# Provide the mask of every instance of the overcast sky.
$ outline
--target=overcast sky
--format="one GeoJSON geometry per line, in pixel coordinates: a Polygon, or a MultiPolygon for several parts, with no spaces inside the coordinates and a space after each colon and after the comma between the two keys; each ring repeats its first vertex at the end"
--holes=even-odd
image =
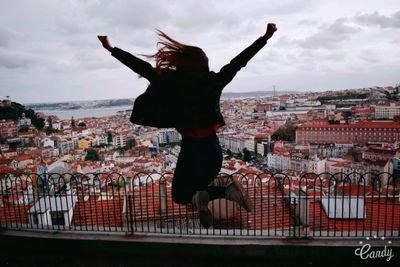
{"type": "Polygon", "coordinates": [[[150,54],[155,52],[157,39],[155,28],[160,29],[181,42],[202,47],[209,57],[211,70],[217,71],[232,58],[265,32],[266,22],[275,22],[279,30],[268,43],[224,90],[229,92],[271,90],[275,83],[277,90],[312,91],[394,85],[400,82],[400,0],[281,0],[277,1],[257,0],[238,1],[234,0],[203,1],[193,0],[159,0],[155,1],[133,0],[98,1],[36,0],[0,0],[0,100],[9,95],[13,101],[25,103],[136,97],[145,90],[148,82],[125,67],[104,50],[96,38],[98,34],[109,36],[112,45],[117,46],[134,54],[150,54]]]}

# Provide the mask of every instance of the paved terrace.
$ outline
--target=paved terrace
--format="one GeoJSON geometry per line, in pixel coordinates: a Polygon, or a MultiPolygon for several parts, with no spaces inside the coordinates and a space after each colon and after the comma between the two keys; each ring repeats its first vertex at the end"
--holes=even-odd
{"type": "Polygon", "coordinates": [[[114,258],[120,264],[129,264],[133,260],[141,265],[162,266],[183,266],[198,265],[199,261],[193,262],[193,258],[224,264],[253,264],[272,261],[276,267],[281,263],[321,263],[325,265],[345,259],[350,263],[391,264],[400,258],[400,186],[398,180],[387,174],[362,175],[356,174],[307,174],[301,177],[291,177],[277,173],[265,173],[221,175],[213,183],[224,185],[231,179],[238,179],[248,191],[254,202],[254,210],[250,214],[234,203],[224,200],[217,200],[209,204],[214,216],[213,226],[208,229],[201,227],[197,214],[190,205],[176,205],[171,198],[171,173],[153,174],[136,173],[131,177],[124,177],[117,173],[63,174],[17,174],[7,173],[0,175],[0,221],[2,230],[1,237],[2,254],[0,264],[21,264],[35,262],[39,265],[60,262],[71,265],[92,265],[96,263],[114,265],[114,258]],[[377,250],[392,249],[394,256],[389,262],[382,258],[363,260],[354,254],[355,249],[367,243],[377,250]],[[22,260],[21,253],[28,256],[29,261],[22,260]],[[154,260],[154,256],[159,256],[162,260],[154,260]],[[46,255],[35,260],[38,255],[46,255]]]}

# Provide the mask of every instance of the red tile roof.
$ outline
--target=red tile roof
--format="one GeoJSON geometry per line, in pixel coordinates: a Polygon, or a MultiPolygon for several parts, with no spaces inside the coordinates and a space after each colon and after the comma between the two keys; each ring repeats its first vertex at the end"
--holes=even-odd
{"type": "MultiPolygon", "coordinates": [[[[361,231],[368,231],[389,230],[393,229],[395,231],[399,230],[400,220],[400,202],[395,203],[392,199],[378,201],[367,198],[365,202],[366,219],[329,219],[322,206],[320,201],[310,203],[310,226],[312,230],[321,231],[340,231],[339,235],[342,234],[346,237],[350,232],[361,231]]],[[[317,231],[316,235],[318,235],[317,231]]]]}
{"type": "Polygon", "coordinates": [[[280,189],[271,180],[271,184],[265,184],[257,187],[249,186],[249,194],[253,200],[253,213],[247,213],[245,210],[238,208],[237,213],[241,215],[241,220],[244,228],[258,230],[264,230],[271,235],[275,235],[274,229],[286,229],[293,224],[293,218],[290,214],[289,206],[282,194],[280,189]]]}
{"type": "Polygon", "coordinates": [[[114,227],[122,227],[124,218],[122,212],[124,205],[124,197],[123,193],[119,197],[116,191],[114,197],[107,200],[106,197],[100,197],[100,195],[92,195],[85,201],[82,196],[78,198],[78,201],[75,207],[72,220],[72,225],[76,226],[87,227],[97,226],[114,227]]]}
{"type": "Polygon", "coordinates": [[[7,166],[11,164],[11,162],[15,159],[1,158],[0,159],[0,165],[7,165],[7,166]]]}
{"type": "Polygon", "coordinates": [[[2,198],[3,202],[3,204],[0,208],[0,222],[3,224],[17,223],[18,224],[27,224],[29,220],[28,212],[31,206],[32,205],[15,205],[11,203],[9,203],[7,199],[2,198]]]}
{"type": "Polygon", "coordinates": [[[20,161],[29,160],[27,159],[32,159],[33,155],[32,157],[32,154],[20,154],[22,155],[18,155],[15,159],[15,160],[20,161]]]}
{"type": "MultiPolygon", "coordinates": [[[[132,210],[133,216],[135,221],[152,221],[157,222],[166,220],[174,218],[174,219],[190,217],[194,217],[194,212],[191,205],[180,205],[173,202],[172,197],[172,188],[169,186],[167,186],[166,191],[166,213],[161,213],[161,207],[160,186],[158,181],[149,185],[145,185],[138,189],[128,193],[130,202],[128,204],[132,210]]],[[[129,213],[129,209],[127,212],[129,213]]]]}

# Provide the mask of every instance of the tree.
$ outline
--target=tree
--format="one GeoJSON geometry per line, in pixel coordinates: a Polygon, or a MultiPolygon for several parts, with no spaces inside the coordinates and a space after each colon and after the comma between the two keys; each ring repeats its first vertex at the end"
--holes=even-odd
{"type": "Polygon", "coordinates": [[[124,147],[118,147],[117,150],[120,155],[124,156],[126,152],[127,148],[126,146],[124,147]]]}
{"type": "Polygon", "coordinates": [[[296,133],[296,129],[294,126],[290,125],[288,125],[280,128],[271,135],[271,139],[276,141],[280,140],[289,141],[295,141],[296,133]]]}
{"type": "Polygon", "coordinates": [[[111,144],[113,140],[113,136],[111,132],[109,131],[107,134],[107,140],[108,144],[111,144]]]}
{"type": "Polygon", "coordinates": [[[88,126],[84,123],[86,122],[81,122],[77,125],[80,127],[86,127],[88,126]]]}
{"type": "Polygon", "coordinates": [[[48,120],[48,128],[53,129],[53,126],[51,117],[49,117],[48,120]]]}
{"type": "Polygon", "coordinates": [[[53,128],[52,120],[49,116],[48,121],[48,126],[45,131],[47,136],[48,135],[49,135],[53,133],[57,132],[57,130],[53,128]]]}
{"type": "Polygon", "coordinates": [[[114,186],[118,188],[124,188],[125,186],[125,181],[122,179],[113,179],[111,183],[114,186]]]}
{"type": "Polygon", "coordinates": [[[384,93],[386,98],[389,100],[399,101],[400,99],[400,82],[399,84],[395,86],[395,90],[393,92],[385,91],[384,93]]]}
{"type": "Polygon", "coordinates": [[[247,162],[251,161],[252,157],[250,153],[247,148],[244,148],[243,151],[243,161],[247,162]]]}
{"type": "Polygon", "coordinates": [[[353,147],[349,149],[347,155],[351,156],[352,157],[354,162],[360,162],[362,159],[362,154],[359,148],[357,147],[353,147]]]}
{"type": "Polygon", "coordinates": [[[71,122],[71,127],[75,127],[75,123],[74,118],[72,115],[71,122]]]}
{"type": "Polygon", "coordinates": [[[35,117],[37,119],[32,120],[32,122],[37,129],[43,129],[45,125],[45,120],[43,118],[39,118],[35,117]]]}
{"type": "Polygon", "coordinates": [[[131,149],[136,146],[136,142],[135,139],[129,139],[127,142],[127,148],[130,149],[131,149]]]}
{"type": "Polygon", "coordinates": [[[47,127],[45,131],[47,136],[48,135],[49,135],[53,133],[57,132],[59,131],[53,128],[47,127]]]}
{"type": "Polygon", "coordinates": [[[38,129],[43,129],[44,125],[45,125],[44,120],[43,118],[38,117],[36,113],[31,109],[26,109],[25,106],[15,102],[12,102],[10,106],[4,106],[0,107],[0,120],[4,119],[9,120],[13,120],[15,121],[19,119],[23,113],[25,114],[27,118],[30,118],[33,125],[38,129]]]}
{"type": "Polygon", "coordinates": [[[99,156],[98,152],[94,149],[88,149],[87,152],[85,159],[86,160],[94,161],[98,161],[99,160],[99,156]]]}
{"type": "Polygon", "coordinates": [[[29,127],[27,126],[23,126],[19,128],[18,132],[28,132],[29,131],[29,127]]]}

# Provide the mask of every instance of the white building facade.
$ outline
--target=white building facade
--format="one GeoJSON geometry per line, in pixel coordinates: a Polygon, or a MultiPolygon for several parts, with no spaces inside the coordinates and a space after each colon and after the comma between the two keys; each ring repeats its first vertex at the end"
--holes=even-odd
{"type": "Polygon", "coordinates": [[[390,105],[386,105],[374,106],[375,108],[375,119],[388,119],[390,120],[394,118],[394,116],[400,115],[400,105],[396,105],[395,103],[390,103],[390,105]]]}

